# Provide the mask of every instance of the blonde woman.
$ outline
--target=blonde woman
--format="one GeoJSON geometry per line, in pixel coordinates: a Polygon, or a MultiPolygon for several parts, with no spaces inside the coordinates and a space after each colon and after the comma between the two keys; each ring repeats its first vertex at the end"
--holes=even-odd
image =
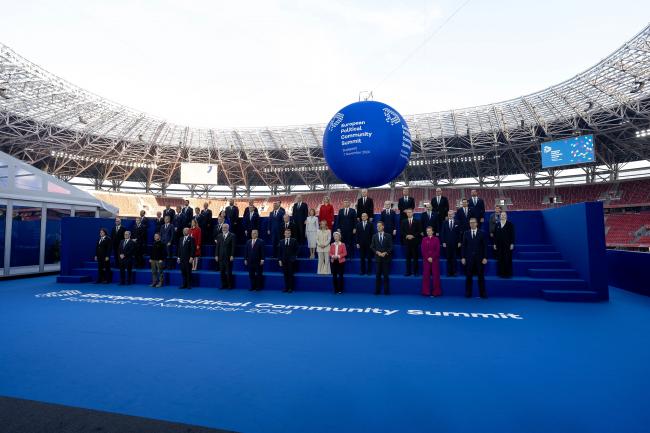
{"type": "Polygon", "coordinates": [[[320,228],[318,232],[317,239],[318,268],[317,273],[326,275],[331,273],[330,266],[330,259],[329,255],[331,235],[331,230],[328,228],[326,220],[320,220],[320,228]]]}
{"type": "Polygon", "coordinates": [[[316,212],[313,208],[309,210],[309,215],[305,221],[305,232],[310,253],[310,259],[315,259],[315,252],[317,244],[317,236],[319,228],[318,218],[316,216],[316,212]]]}

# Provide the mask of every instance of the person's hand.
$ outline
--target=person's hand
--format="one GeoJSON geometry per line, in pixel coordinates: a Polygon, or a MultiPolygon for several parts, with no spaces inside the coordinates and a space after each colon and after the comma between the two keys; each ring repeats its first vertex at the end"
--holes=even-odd
{"type": "Polygon", "coordinates": [[[97,261],[98,260],[96,255],[95,257],[94,255],[94,261],[97,261]]]}
{"type": "Polygon", "coordinates": [[[159,260],[159,262],[158,260],[159,264],[163,264],[163,260],[159,260]]]}
{"type": "Polygon", "coordinates": [[[446,247],[446,243],[443,243],[442,245],[445,249],[446,247]]]}
{"type": "Polygon", "coordinates": [[[270,235],[271,233],[271,231],[269,230],[267,230],[267,234],[270,235]]]}
{"type": "Polygon", "coordinates": [[[356,244],[356,248],[360,248],[360,244],[356,244]]]}
{"type": "Polygon", "coordinates": [[[167,245],[167,246],[171,246],[171,242],[170,241],[167,245]]]}
{"type": "Polygon", "coordinates": [[[260,260],[260,265],[264,265],[264,260],[260,260]]]}
{"type": "Polygon", "coordinates": [[[490,233],[490,237],[494,237],[494,234],[492,233],[490,233]]]}
{"type": "Polygon", "coordinates": [[[396,234],[396,230],[393,230],[392,235],[395,236],[396,234]]]}
{"type": "Polygon", "coordinates": [[[125,255],[124,254],[120,254],[120,258],[123,259],[124,259],[125,255]]]}
{"type": "Polygon", "coordinates": [[[246,237],[247,235],[248,237],[248,233],[247,230],[244,231],[246,237]]]}
{"type": "Polygon", "coordinates": [[[215,256],[215,261],[218,262],[218,256],[215,256]]]}
{"type": "Polygon", "coordinates": [[[150,264],[154,262],[153,261],[152,259],[149,259],[149,262],[150,264]]]}
{"type": "Polygon", "coordinates": [[[105,257],[105,261],[109,261],[109,257],[105,257]]]}
{"type": "Polygon", "coordinates": [[[497,250],[497,246],[495,245],[493,245],[494,252],[495,251],[497,250]]]}
{"type": "Polygon", "coordinates": [[[461,247],[461,243],[459,242],[457,245],[458,249],[459,248],[461,247]]]}
{"type": "Polygon", "coordinates": [[[488,261],[486,260],[488,259],[484,258],[481,263],[484,265],[486,265],[488,261]]]}
{"type": "Polygon", "coordinates": [[[465,258],[462,258],[461,261],[462,265],[465,265],[466,263],[466,262],[465,258]]]}
{"type": "Polygon", "coordinates": [[[189,264],[193,264],[193,258],[189,258],[188,262],[189,264]]]}
{"type": "Polygon", "coordinates": [[[230,261],[233,261],[234,260],[234,256],[230,256],[230,261]]]}
{"type": "Polygon", "coordinates": [[[246,258],[244,261],[244,265],[247,266],[248,264],[246,258]]]}
{"type": "Polygon", "coordinates": [[[514,248],[514,246],[512,243],[510,246],[510,247],[511,252],[514,248]]]}
{"type": "Polygon", "coordinates": [[[484,221],[484,218],[481,218],[480,221],[481,225],[484,221]]]}
{"type": "Polygon", "coordinates": [[[353,234],[356,234],[356,229],[357,228],[353,229],[353,234]]]}
{"type": "Polygon", "coordinates": [[[282,267],[283,265],[281,260],[279,260],[278,263],[279,267],[282,267]]]}
{"type": "Polygon", "coordinates": [[[177,259],[177,260],[178,265],[179,264],[181,263],[180,258],[177,259]]]}
{"type": "Polygon", "coordinates": [[[430,256],[428,259],[429,264],[430,263],[434,262],[433,261],[433,260],[430,256]]]}

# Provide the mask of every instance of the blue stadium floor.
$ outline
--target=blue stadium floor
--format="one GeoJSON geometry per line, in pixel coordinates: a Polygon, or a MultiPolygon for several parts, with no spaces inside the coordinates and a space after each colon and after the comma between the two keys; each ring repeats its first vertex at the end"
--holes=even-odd
{"type": "Polygon", "coordinates": [[[0,282],[0,395],[43,401],[251,433],[386,432],[647,432],[650,428],[648,393],[650,386],[650,298],[612,289],[609,303],[561,303],[534,299],[492,298],[486,300],[452,297],[435,299],[404,295],[382,296],[359,294],[334,295],[320,292],[285,294],[278,292],[221,291],[205,288],[183,291],[172,288],[153,289],[143,285],[127,287],[85,284],[55,284],[55,276],[0,282]],[[290,314],[253,311],[255,303],[361,308],[363,312],[345,311],[291,310],[290,314]],[[198,307],[177,298],[252,303],[238,311],[218,310],[217,305],[198,307]],[[504,313],[498,317],[408,315],[407,310],[465,313],[504,313]],[[165,298],[161,301],[130,301],[84,296],[92,293],[165,298]],[[35,295],[69,289],[82,292],[47,297],[35,295]]]}

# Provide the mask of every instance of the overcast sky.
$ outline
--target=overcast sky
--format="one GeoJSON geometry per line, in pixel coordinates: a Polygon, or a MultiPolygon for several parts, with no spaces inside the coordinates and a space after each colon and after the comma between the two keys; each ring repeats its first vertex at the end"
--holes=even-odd
{"type": "Polygon", "coordinates": [[[344,2],[340,0],[148,1],[118,0],[103,2],[88,1],[0,0],[1,12],[0,41],[43,68],[83,88],[120,103],[184,125],[218,127],[268,126],[326,122],[339,108],[357,100],[360,91],[374,90],[374,99],[390,104],[403,114],[414,114],[500,101],[532,92],[569,78],[598,62],[640,31],[650,20],[650,1],[600,0],[490,1],[472,0],[398,70],[391,73],[465,1],[397,1],[369,0],[344,2]]]}

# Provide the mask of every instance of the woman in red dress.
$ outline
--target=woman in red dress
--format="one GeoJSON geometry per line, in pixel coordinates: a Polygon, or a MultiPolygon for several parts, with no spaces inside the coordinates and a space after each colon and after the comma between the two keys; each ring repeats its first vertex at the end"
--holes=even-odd
{"type": "Polygon", "coordinates": [[[196,219],[191,220],[191,226],[189,230],[189,235],[194,239],[196,247],[195,256],[195,260],[193,260],[193,270],[196,272],[199,259],[201,255],[201,238],[202,240],[201,230],[198,224],[196,219]]]}
{"type": "Polygon", "coordinates": [[[325,196],[321,205],[319,209],[318,218],[319,222],[323,220],[327,222],[327,227],[331,230],[333,225],[334,217],[334,209],[330,202],[330,198],[327,196],[325,196]]]}

